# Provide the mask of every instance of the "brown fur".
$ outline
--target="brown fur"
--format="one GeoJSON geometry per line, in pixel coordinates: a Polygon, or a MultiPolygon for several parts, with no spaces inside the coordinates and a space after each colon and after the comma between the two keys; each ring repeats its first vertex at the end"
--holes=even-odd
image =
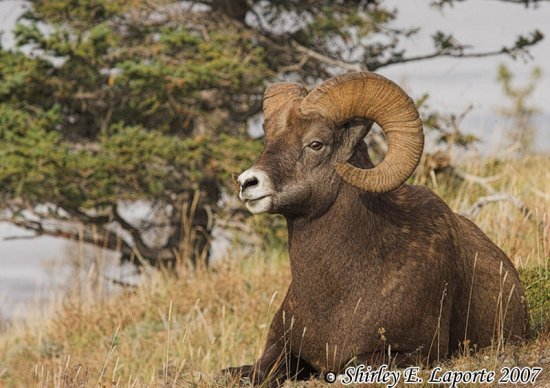
{"type": "Polygon", "coordinates": [[[512,262],[475,224],[455,213],[428,188],[405,185],[391,192],[380,194],[366,193],[346,183],[334,170],[334,163],[348,160],[358,167],[372,167],[363,138],[366,132],[365,126],[339,130],[320,120],[301,117],[298,110],[290,108],[285,128],[273,132],[266,126],[266,148],[254,167],[266,171],[274,183],[276,193],[271,212],[283,214],[287,219],[292,280],[286,296],[271,325],[264,354],[253,365],[228,369],[230,373],[251,378],[258,383],[266,380],[276,385],[287,377],[304,377],[329,371],[339,372],[352,360],[374,364],[393,362],[400,364],[427,364],[449,357],[468,341],[470,347],[486,347],[501,339],[519,340],[529,331],[523,290],[512,262]],[[311,139],[318,139],[326,146],[320,152],[307,149],[311,139]]]}

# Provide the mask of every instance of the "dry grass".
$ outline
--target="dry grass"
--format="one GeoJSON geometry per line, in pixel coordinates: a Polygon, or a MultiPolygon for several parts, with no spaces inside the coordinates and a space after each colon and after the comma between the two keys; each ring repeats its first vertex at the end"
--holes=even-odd
{"type": "MultiPolygon", "coordinates": [[[[97,292],[92,286],[70,294],[51,318],[16,323],[0,335],[0,386],[46,386],[50,387],[95,386],[227,386],[229,382],[216,380],[216,372],[224,367],[251,363],[261,352],[271,317],[281,302],[290,279],[288,261],[284,252],[273,250],[227,260],[209,271],[181,268],[178,277],[158,272],[146,275],[138,288],[130,289],[107,298],[97,298],[97,292]]],[[[504,190],[521,199],[535,213],[529,221],[510,203],[495,203],[486,205],[475,218],[476,223],[507,252],[518,267],[523,268],[522,277],[529,296],[533,326],[533,339],[525,346],[509,346],[504,350],[489,349],[475,355],[461,355],[444,364],[445,368],[478,369],[484,367],[499,371],[501,366],[536,366],[550,367],[550,338],[548,334],[550,299],[550,287],[548,279],[550,254],[548,250],[549,239],[547,223],[550,218],[550,156],[534,156],[523,160],[505,163],[491,162],[480,167],[473,163],[463,167],[468,173],[485,176],[498,174],[502,177],[492,184],[497,190],[504,190]]],[[[434,188],[456,210],[467,209],[476,198],[486,194],[480,185],[449,180],[440,180],[434,188]]],[[[536,385],[550,384],[550,372],[545,371],[536,385]]],[[[303,383],[310,386],[324,386],[322,380],[303,383]]]]}
{"type": "Polygon", "coordinates": [[[189,382],[198,376],[194,371],[214,372],[223,366],[246,363],[259,355],[274,308],[281,303],[289,278],[288,265],[284,259],[273,254],[268,262],[257,256],[227,262],[212,271],[181,269],[178,277],[163,273],[155,273],[147,276],[140,287],[121,293],[98,304],[92,293],[67,298],[59,312],[52,318],[40,324],[29,322],[24,325],[20,323],[3,334],[0,342],[0,381],[16,386],[31,386],[38,382],[40,386],[71,386],[76,385],[93,386],[97,384],[140,386],[189,382]]]}
{"type": "MultiPolygon", "coordinates": [[[[498,192],[508,193],[520,200],[533,214],[528,218],[522,216],[521,211],[509,201],[486,204],[473,219],[480,228],[486,232],[495,243],[505,251],[518,268],[533,266],[542,266],[544,258],[548,259],[550,224],[550,155],[538,155],[528,157],[518,161],[513,160],[501,161],[497,159],[481,162],[472,160],[460,169],[472,175],[483,177],[495,177],[486,184],[498,192]]],[[[471,181],[459,182],[452,178],[447,178],[431,187],[439,195],[456,211],[467,210],[480,197],[490,194],[484,186],[471,181]]]]}

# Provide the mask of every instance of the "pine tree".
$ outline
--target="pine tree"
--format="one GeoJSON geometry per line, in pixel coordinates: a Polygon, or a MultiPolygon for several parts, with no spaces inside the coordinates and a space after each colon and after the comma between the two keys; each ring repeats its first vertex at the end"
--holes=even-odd
{"type": "Polygon", "coordinates": [[[464,57],[505,54],[519,56],[543,38],[538,30],[519,38],[513,45],[491,52],[477,52],[442,31],[434,36],[434,52],[414,57],[399,48],[399,43],[417,33],[418,27],[403,29],[392,27],[398,13],[385,7],[381,1],[298,1],[220,0],[181,2],[162,0],[53,0],[32,2],[14,31],[17,41],[16,49],[0,49],[0,207],[5,209],[2,218],[36,233],[78,239],[121,252],[124,259],[136,259],[154,263],[177,260],[184,253],[195,260],[207,258],[207,248],[222,192],[232,186],[232,174],[244,169],[259,152],[261,144],[247,135],[247,121],[260,113],[263,89],[273,80],[299,80],[311,84],[341,71],[374,71],[385,66],[445,56],[464,57]],[[145,200],[154,215],[136,222],[125,219],[119,210],[124,203],[145,200]],[[72,227],[77,222],[83,230],[72,227]]]}

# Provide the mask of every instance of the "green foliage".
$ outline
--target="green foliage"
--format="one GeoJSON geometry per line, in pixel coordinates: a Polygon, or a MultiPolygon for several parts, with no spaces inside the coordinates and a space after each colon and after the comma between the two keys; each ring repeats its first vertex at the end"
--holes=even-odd
{"type": "Polygon", "coordinates": [[[550,271],[547,266],[542,265],[538,267],[527,268],[520,271],[520,276],[525,289],[530,313],[531,327],[532,332],[536,334],[547,332],[550,330],[550,271]]]}
{"type": "Polygon", "coordinates": [[[17,107],[24,106],[28,100],[40,106],[50,107],[53,105],[51,99],[52,88],[48,81],[48,74],[53,66],[47,61],[37,58],[30,58],[19,52],[8,52],[0,50],[0,101],[3,103],[10,103],[17,107]]]}
{"type": "Polygon", "coordinates": [[[77,208],[97,208],[123,200],[133,200],[145,198],[163,199],[168,202],[171,194],[185,191],[185,185],[200,190],[200,184],[208,174],[229,183],[234,168],[240,169],[249,163],[250,156],[259,152],[257,142],[246,142],[243,148],[240,139],[222,135],[215,141],[206,137],[181,138],[165,136],[157,131],[114,124],[110,134],[101,135],[96,148],[76,148],[63,141],[59,132],[48,130],[51,123],[59,120],[59,110],[57,106],[48,111],[32,115],[24,111],[12,109],[4,103],[0,107],[0,157],[3,162],[0,166],[0,175],[2,179],[2,195],[9,197],[20,197],[35,203],[49,202],[77,208]],[[234,157],[234,165],[221,162],[234,157]]]}
{"type": "MultiPolygon", "coordinates": [[[[269,72],[264,63],[263,50],[252,43],[247,35],[225,31],[213,31],[204,36],[191,29],[176,23],[151,27],[142,26],[139,21],[125,20],[124,7],[110,7],[109,15],[119,9],[117,24],[110,20],[104,20],[85,29],[80,25],[69,31],[64,24],[52,24],[52,31],[46,34],[41,29],[38,20],[53,23],[59,23],[51,14],[52,10],[43,6],[36,8],[33,14],[28,14],[25,23],[19,23],[15,31],[19,45],[29,45],[54,58],[62,58],[63,63],[56,67],[50,66],[46,83],[53,88],[51,97],[64,105],[65,116],[72,121],[64,123],[74,135],[94,138],[112,122],[122,121],[127,124],[138,125],[180,135],[194,132],[201,115],[209,114],[218,104],[223,110],[235,111],[234,100],[254,98],[260,93],[269,72]],[[209,90],[222,91],[209,101],[200,93],[209,90]]],[[[223,122],[201,120],[208,131],[216,131],[223,122]]],[[[244,128],[243,123],[232,120],[231,124],[240,127],[241,134],[244,128]]],[[[47,2],[55,10],[54,4],[66,1],[47,2]]]]}
{"type": "MultiPolygon", "coordinates": [[[[0,201],[17,215],[40,204],[50,204],[82,222],[97,223],[99,219],[86,214],[107,214],[101,222],[110,222],[118,202],[145,199],[158,206],[171,206],[176,210],[196,190],[202,193],[201,203],[215,207],[223,186],[232,190],[232,177],[247,166],[259,151],[260,143],[246,136],[246,117],[257,112],[259,98],[270,71],[265,64],[264,50],[251,41],[249,33],[232,29],[213,28],[204,31],[179,20],[156,22],[150,20],[155,12],[165,11],[170,2],[159,3],[152,10],[148,2],[59,0],[46,2],[35,2],[14,29],[19,48],[10,51],[0,49],[0,201]],[[139,12],[150,12],[145,20],[139,18],[139,12]],[[25,54],[21,47],[31,48],[33,55],[25,54]]],[[[178,242],[179,236],[168,242],[170,251],[178,242]]],[[[65,218],[57,211],[49,215],[55,218],[65,218]]],[[[181,220],[181,215],[174,214],[173,220],[181,220]]]]}
{"type": "Polygon", "coordinates": [[[59,133],[51,130],[59,118],[59,108],[55,107],[48,111],[39,111],[34,114],[15,109],[6,104],[0,104],[0,161],[0,174],[2,186],[2,195],[8,198],[23,197],[28,200],[45,202],[52,192],[58,189],[55,185],[55,181],[58,174],[58,167],[64,165],[66,161],[64,147],[61,146],[59,133]]]}
{"type": "Polygon", "coordinates": [[[100,23],[115,17],[119,16],[132,8],[132,3],[137,3],[121,0],[65,0],[61,1],[33,1],[33,7],[36,11],[36,14],[32,14],[35,20],[44,20],[53,25],[58,24],[69,24],[72,28],[81,30],[86,29],[88,25],[100,23]]]}

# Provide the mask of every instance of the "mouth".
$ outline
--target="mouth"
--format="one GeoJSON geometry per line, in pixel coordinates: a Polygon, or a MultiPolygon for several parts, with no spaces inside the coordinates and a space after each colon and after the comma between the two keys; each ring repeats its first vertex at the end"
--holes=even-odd
{"type": "Polygon", "coordinates": [[[247,203],[258,201],[271,196],[270,194],[267,194],[256,198],[244,199],[244,202],[247,203]]]}
{"type": "Polygon", "coordinates": [[[256,214],[258,213],[262,213],[266,212],[270,210],[272,205],[272,194],[268,194],[256,198],[250,199],[246,199],[244,200],[246,208],[252,213],[256,214]]]}

